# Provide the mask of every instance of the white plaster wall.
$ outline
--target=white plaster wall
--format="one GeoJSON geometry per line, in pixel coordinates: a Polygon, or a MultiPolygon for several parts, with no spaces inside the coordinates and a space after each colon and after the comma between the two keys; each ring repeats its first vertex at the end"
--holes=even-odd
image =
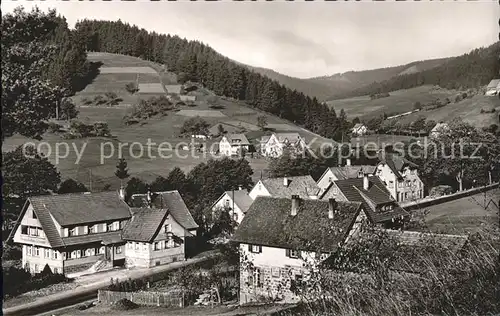
{"type": "Polygon", "coordinates": [[[260,180],[259,180],[257,184],[253,187],[249,194],[249,195],[254,201],[257,196],[271,196],[271,195],[260,180]]]}

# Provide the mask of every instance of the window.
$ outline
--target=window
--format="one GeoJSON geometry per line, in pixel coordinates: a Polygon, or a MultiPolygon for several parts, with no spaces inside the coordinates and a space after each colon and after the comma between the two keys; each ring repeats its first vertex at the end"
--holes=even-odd
{"type": "Polygon", "coordinates": [[[148,248],[148,244],[147,243],[143,243],[143,248],[142,246],[143,250],[147,250],[148,248]]]}
{"type": "Polygon", "coordinates": [[[44,257],[46,258],[50,258],[50,249],[44,249],[44,257]]]}
{"type": "Polygon", "coordinates": [[[35,256],[38,256],[39,258],[40,254],[40,248],[39,247],[35,247],[35,256]]]}
{"type": "Polygon", "coordinates": [[[235,211],[233,214],[233,219],[234,221],[238,221],[238,215],[235,211]]]}
{"type": "Polygon", "coordinates": [[[175,245],[173,239],[168,239],[170,240],[166,241],[166,247],[169,248],[173,248],[175,245]]]}
{"type": "Polygon", "coordinates": [[[88,234],[89,233],[89,229],[88,228],[90,227],[86,226],[82,226],[83,228],[83,234],[88,234]]]}
{"type": "Polygon", "coordinates": [[[54,259],[58,259],[58,251],[54,250],[52,250],[52,258],[54,259]]]}
{"type": "Polygon", "coordinates": [[[262,287],[262,281],[261,272],[260,268],[255,268],[253,271],[253,283],[252,285],[256,287],[262,287]]]}
{"type": "Polygon", "coordinates": [[[329,177],[329,182],[333,182],[333,177],[329,177]]]}
{"type": "Polygon", "coordinates": [[[107,226],[107,231],[113,231],[113,223],[108,223],[107,226]]]}
{"type": "Polygon", "coordinates": [[[69,229],[69,236],[73,236],[77,235],[76,228],[76,227],[69,229]]]}
{"type": "Polygon", "coordinates": [[[249,251],[253,253],[261,253],[262,251],[262,246],[258,245],[249,245],[249,251]]]}
{"type": "Polygon", "coordinates": [[[332,193],[335,195],[339,194],[338,193],[338,188],[337,187],[333,187],[332,189],[332,193]]]}
{"type": "Polygon", "coordinates": [[[300,254],[300,252],[296,250],[291,249],[287,249],[286,252],[286,256],[292,258],[299,258],[300,254]]]}
{"type": "Polygon", "coordinates": [[[230,206],[230,200],[228,199],[227,198],[224,202],[224,206],[227,208],[231,207],[230,206]]]}
{"type": "Polygon", "coordinates": [[[138,250],[139,248],[139,243],[134,243],[135,247],[135,250],[138,250]]]}
{"type": "Polygon", "coordinates": [[[28,235],[28,226],[26,226],[22,225],[21,228],[21,234],[28,235]]]}
{"type": "Polygon", "coordinates": [[[58,274],[59,272],[58,268],[54,267],[53,269],[53,273],[55,274],[58,274]]]}
{"type": "Polygon", "coordinates": [[[67,253],[66,252],[62,252],[62,256],[63,260],[66,260],[67,258],[67,253]]]}
{"type": "Polygon", "coordinates": [[[35,227],[29,227],[29,235],[32,236],[38,236],[38,229],[35,227]]]}
{"type": "Polygon", "coordinates": [[[393,181],[389,181],[389,188],[394,188],[394,182],[393,181]]]}
{"type": "Polygon", "coordinates": [[[122,246],[117,246],[116,249],[116,254],[121,254],[122,252],[122,246]]]}
{"type": "Polygon", "coordinates": [[[99,248],[99,252],[97,253],[101,254],[104,254],[105,252],[105,247],[103,246],[99,248]]]}
{"type": "Polygon", "coordinates": [[[76,253],[76,258],[80,258],[81,256],[81,250],[77,250],[76,253]]]}
{"type": "Polygon", "coordinates": [[[272,267],[271,270],[271,276],[275,278],[279,278],[280,276],[280,268],[278,267],[272,267]]]}
{"type": "Polygon", "coordinates": [[[156,250],[160,250],[160,243],[159,242],[155,242],[154,244],[154,248],[155,252],[156,250]]]}
{"type": "Polygon", "coordinates": [[[165,231],[166,233],[171,232],[171,224],[169,223],[168,222],[165,226],[165,231]]]}
{"type": "Polygon", "coordinates": [[[32,217],[33,219],[37,219],[36,213],[35,213],[33,209],[32,213],[32,217]]]}
{"type": "Polygon", "coordinates": [[[32,246],[27,246],[27,255],[30,256],[32,255],[32,246]]]}

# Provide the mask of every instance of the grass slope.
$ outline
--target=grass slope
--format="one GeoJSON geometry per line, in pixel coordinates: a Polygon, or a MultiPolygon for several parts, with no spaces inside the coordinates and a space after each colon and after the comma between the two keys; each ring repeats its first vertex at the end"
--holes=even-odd
{"type": "MultiPolygon", "coordinates": [[[[79,111],[79,119],[88,124],[98,121],[106,121],[115,139],[97,138],[66,140],[57,135],[48,134],[42,139],[54,148],[57,143],[67,143],[70,149],[68,157],[60,160],[57,166],[63,178],[72,177],[88,186],[92,178],[92,190],[100,189],[109,183],[112,188],[119,188],[119,180],[113,175],[118,158],[118,142],[127,144],[122,149],[122,157],[127,159],[130,174],[152,182],[158,175],[165,176],[174,168],[179,167],[187,172],[196,165],[211,158],[210,154],[196,153],[198,157],[193,157],[186,151],[179,152],[185,157],[173,154],[171,158],[160,158],[156,147],[161,142],[169,142],[174,147],[181,142],[188,142],[192,140],[179,137],[180,128],[189,116],[179,115],[172,111],[166,116],[150,119],[143,125],[126,126],[121,119],[132,109],[128,107],[81,107],[80,98],[95,95],[95,91],[106,91],[111,88],[126,103],[135,104],[139,98],[146,98],[150,96],[131,96],[124,88],[125,82],[135,75],[127,73],[112,74],[101,73],[92,83],[74,97],[79,111]],[[135,142],[146,145],[148,140],[156,145],[151,145],[151,155],[144,154],[142,158],[133,158],[139,156],[140,152],[139,146],[135,142]],[[107,155],[111,155],[109,142],[116,148],[112,158],[107,159],[101,164],[101,150],[107,155]],[[85,146],[81,160],[76,164],[77,154],[73,148],[80,150],[85,146]]],[[[225,98],[219,98],[220,109],[212,110],[206,101],[211,92],[206,90],[206,93],[198,93],[196,107],[182,106],[181,110],[196,110],[202,115],[210,110],[204,118],[209,124],[225,123],[236,128],[243,127],[248,131],[248,140],[253,141],[264,134],[257,126],[257,117],[266,114],[269,125],[275,128],[277,132],[295,130],[309,141],[317,136],[289,122],[248,107],[245,103],[225,98]],[[212,116],[211,112],[221,111],[225,116],[212,116]]],[[[150,67],[161,72],[161,66],[129,56],[101,53],[90,53],[89,60],[102,62],[104,67],[150,67]]],[[[262,172],[265,176],[269,161],[254,158],[249,160],[254,172],[255,181],[259,178],[262,172]]],[[[30,140],[20,136],[14,136],[3,142],[2,151],[9,151],[30,140]]],[[[162,72],[161,78],[170,78],[170,82],[175,75],[162,72]]],[[[52,163],[56,163],[54,150],[48,157],[52,163]]],[[[319,137],[318,145],[323,141],[330,141],[319,137]]],[[[209,146],[218,140],[211,140],[206,144],[209,146]]],[[[141,74],[139,78],[145,77],[141,74]]]]}

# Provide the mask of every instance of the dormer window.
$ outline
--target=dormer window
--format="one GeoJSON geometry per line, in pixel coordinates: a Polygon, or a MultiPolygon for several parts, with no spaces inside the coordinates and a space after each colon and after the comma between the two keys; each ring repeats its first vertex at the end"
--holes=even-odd
{"type": "Polygon", "coordinates": [[[113,231],[114,230],[113,227],[113,223],[108,223],[107,226],[107,231],[113,231]]]}
{"type": "Polygon", "coordinates": [[[68,232],[69,236],[75,236],[77,235],[77,231],[76,227],[69,229],[68,232]]]}

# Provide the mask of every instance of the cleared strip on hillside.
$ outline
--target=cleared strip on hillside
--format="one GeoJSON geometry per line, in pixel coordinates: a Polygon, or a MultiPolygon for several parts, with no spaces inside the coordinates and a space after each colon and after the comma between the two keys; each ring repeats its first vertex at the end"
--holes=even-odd
{"type": "Polygon", "coordinates": [[[178,115],[192,117],[196,116],[205,117],[226,117],[226,115],[219,111],[213,110],[182,110],[175,113],[178,115]]]}
{"type": "Polygon", "coordinates": [[[146,93],[154,93],[156,94],[161,93],[165,93],[165,91],[162,84],[160,83],[139,83],[139,93],[143,94],[146,93]]]}
{"type": "Polygon", "coordinates": [[[106,74],[113,73],[111,74],[118,73],[126,73],[153,74],[157,74],[157,73],[153,68],[149,67],[101,67],[100,69],[100,73],[106,74]]]}

